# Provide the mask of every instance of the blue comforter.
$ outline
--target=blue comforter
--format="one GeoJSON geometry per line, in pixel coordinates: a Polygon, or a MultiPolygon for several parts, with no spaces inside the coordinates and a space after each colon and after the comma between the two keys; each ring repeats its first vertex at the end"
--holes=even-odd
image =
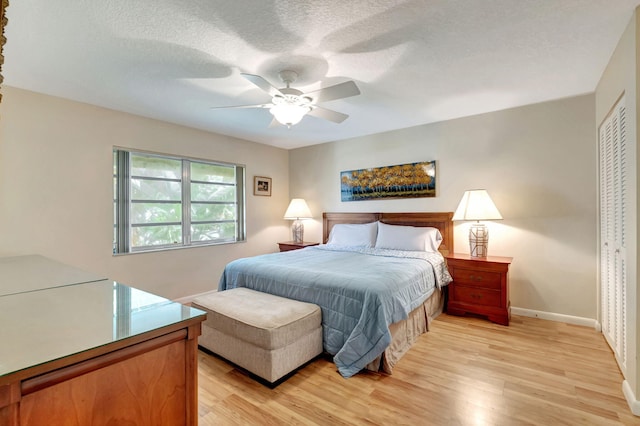
{"type": "Polygon", "coordinates": [[[451,280],[441,253],[410,252],[390,250],[338,247],[325,245],[298,250],[240,259],[229,263],[225,268],[219,284],[219,291],[239,287],[244,287],[288,298],[318,304],[322,311],[323,339],[325,351],[332,355],[340,373],[345,377],[352,376],[381,354],[392,340],[388,325],[407,318],[410,311],[421,305],[433,292],[435,287],[448,284],[451,280]]]}

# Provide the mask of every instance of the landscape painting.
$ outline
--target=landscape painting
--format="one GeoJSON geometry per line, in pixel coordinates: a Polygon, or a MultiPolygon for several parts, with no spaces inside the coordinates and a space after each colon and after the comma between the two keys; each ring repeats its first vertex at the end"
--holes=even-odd
{"type": "Polygon", "coordinates": [[[435,161],[422,162],[357,170],[345,171],[340,172],[341,188],[341,201],[355,201],[400,198],[435,197],[436,193],[436,166],[435,161]]]}

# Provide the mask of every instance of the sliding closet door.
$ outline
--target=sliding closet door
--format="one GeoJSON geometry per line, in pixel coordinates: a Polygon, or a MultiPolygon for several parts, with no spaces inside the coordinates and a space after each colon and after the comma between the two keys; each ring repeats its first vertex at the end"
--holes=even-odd
{"type": "Polygon", "coordinates": [[[615,354],[621,369],[626,373],[626,335],[627,331],[626,290],[627,285],[625,239],[625,222],[627,191],[628,186],[626,168],[627,170],[625,119],[624,95],[599,127],[599,151],[600,169],[599,174],[600,188],[600,259],[601,289],[600,293],[602,330],[605,337],[615,354]]]}

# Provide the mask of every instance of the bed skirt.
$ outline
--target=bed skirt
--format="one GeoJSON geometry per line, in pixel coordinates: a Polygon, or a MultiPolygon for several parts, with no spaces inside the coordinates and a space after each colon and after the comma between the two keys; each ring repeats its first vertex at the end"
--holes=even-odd
{"type": "Polygon", "coordinates": [[[389,327],[392,337],[392,341],[382,354],[365,367],[367,370],[392,374],[393,368],[396,364],[415,342],[420,335],[428,331],[430,322],[443,312],[444,302],[444,294],[442,290],[436,288],[434,292],[421,306],[410,312],[407,319],[390,325],[389,327]]]}

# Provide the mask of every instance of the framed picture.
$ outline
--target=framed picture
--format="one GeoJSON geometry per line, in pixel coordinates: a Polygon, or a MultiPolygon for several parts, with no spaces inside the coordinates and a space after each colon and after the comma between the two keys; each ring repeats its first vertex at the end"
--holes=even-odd
{"type": "Polygon", "coordinates": [[[272,184],[272,179],[267,177],[258,176],[254,176],[254,195],[261,196],[271,196],[272,184]]]}
{"type": "Polygon", "coordinates": [[[436,197],[436,161],[425,161],[398,165],[346,171],[340,172],[341,192],[341,201],[353,201],[401,198],[436,197]]]}

